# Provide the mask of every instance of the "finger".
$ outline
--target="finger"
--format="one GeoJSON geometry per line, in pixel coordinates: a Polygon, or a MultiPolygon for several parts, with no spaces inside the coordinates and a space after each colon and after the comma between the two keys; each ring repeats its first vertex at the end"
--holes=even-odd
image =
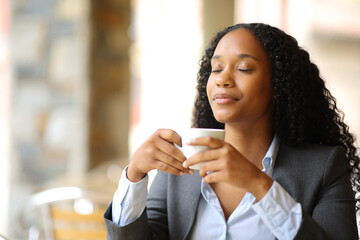
{"type": "Polygon", "coordinates": [[[190,140],[191,141],[185,144],[192,145],[198,145],[207,146],[212,149],[220,148],[220,147],[224,146],[225,142],[224,141],[220,139],[207,136],[205,137],[201,137],[190,140]]]}
{"type": "Polygon", "coordinates": [[[166,172],[171,174],[180,176],[184,175],[184,171],[182,171],[164,162],[160,161],[156,161],[156,166],[155,168],[161,171],[166,172]]]}
{"type": "Polygon", "coordinates": [[[219,160],[210,160],[212,161],[207,161],[202,164],[200,170],[199,169],[199,174],[201,177],[205,177],[209,172],[215,172],[220,171],[224,168],[221,166],[223,166],[222,162],[219,160]]]}
{"type": "MultiPolygon", "coordinates": [[[[173,168],[177,169],[178,171],[185,172],[189,174],[192,174],[190,170],[191,169],[185,168],[182,166],[182,162],[179,161],[173,157],[159,150],[155,153],[155,159],[160,162],[162,162],[172,167],[173,168]]],[[[161,170],[160,168],[159,170],[161,170]]]]}
{"type": "Polygon", "coordinates": [[[207,150],[201,151],[193,155],[185,161],[184,161],[182,166],[185,168],[187,168],[193,165],[201,162],[205,162],[214,160],[219,158],[220,157],[219,152],[217,149],[209,149],[211,150],[207,150]]]}
{"type": "Polygon", "coordinates": [[[181,147],[182,147],[182,144],[181,137],[178,133],[173,130],[169,129],[159,129],[158,131],[158,135],[163,139],[171,143],[174,143],[181,147]]]}
{"type": "Polygon", "coordinates": [[[203,181],[207,183],[212,183],[219,182],[223,181],[224,177],[222,172],[220,171],[214,171],[216,172],[211,172],[207,174],[203,177],[203,181]]]}
{"type": "Polygon", "coordinates": [[[174,158],[181,163],[186,160],[186,158],[182,152],[172,143],[167,141],[163,141],[165,140],[161,138],[159,138],[156,140],[156,147],[162,152],[174,158]]]}

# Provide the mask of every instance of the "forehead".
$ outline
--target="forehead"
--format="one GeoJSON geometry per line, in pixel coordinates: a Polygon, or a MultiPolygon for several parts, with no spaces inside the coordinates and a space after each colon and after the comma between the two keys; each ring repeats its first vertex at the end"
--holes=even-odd
{"type": "Polygon", "coordinates": [[[219,42],[215,50],[214,55],[221,55],[229,53],[232,54],[249,54],[257,58],[262,59],[267,59],[267,56],[263,48],[260,43],[250,31],[246,29],[237,29],[230,32],[223,36],[223,37],[219,42]]]}

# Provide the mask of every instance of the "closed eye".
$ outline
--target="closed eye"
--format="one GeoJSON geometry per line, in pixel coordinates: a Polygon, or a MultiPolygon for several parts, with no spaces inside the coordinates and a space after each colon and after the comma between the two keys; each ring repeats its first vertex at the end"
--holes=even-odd
{"type": "Polygon", "coordinates": [[[223,71],[221,70],[213,70],[210,72],[215,73],[217,73],[223,71]]]}
{"type": "Polygon", "coordinates": [[[238,71],[245,72],[250,72],[254,69],[237,69],[238,71]]]}

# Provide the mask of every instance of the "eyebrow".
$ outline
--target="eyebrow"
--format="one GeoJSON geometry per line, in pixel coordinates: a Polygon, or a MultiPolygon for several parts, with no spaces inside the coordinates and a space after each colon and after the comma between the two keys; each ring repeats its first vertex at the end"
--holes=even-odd
{"type": "MultiPolygon", "coordinates": [[[[237,56],[240,58],[251,58],[257,61],[259,60],[253,56],[249,54],[238,54],[237,56]]],[[[222,56],[218,55],[214,55],[211,60],[216,59],[218,59],[222,56]]]]}

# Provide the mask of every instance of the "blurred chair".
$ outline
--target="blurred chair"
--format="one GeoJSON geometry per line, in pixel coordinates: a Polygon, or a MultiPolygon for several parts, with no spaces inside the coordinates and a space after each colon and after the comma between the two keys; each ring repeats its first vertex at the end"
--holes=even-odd
{"type": "Polygon", "coordinates": [[[7,238],[0,234],[0,240],[7,240],[9,238],[7,238]]]}
{"type": "Polygon", "coordinates": [[[59,240],[64,239],[69,240],[74,239],[106,239],[106,230],[103,218],[103,214],[106,208],[112,200],[112,194],[105,192],[85,189],[78,187],[59,187],[45,190],[32,195],[25,205],[19,216],[21,227],[26,234],[27,239],[32,240],[59,240]]]}

